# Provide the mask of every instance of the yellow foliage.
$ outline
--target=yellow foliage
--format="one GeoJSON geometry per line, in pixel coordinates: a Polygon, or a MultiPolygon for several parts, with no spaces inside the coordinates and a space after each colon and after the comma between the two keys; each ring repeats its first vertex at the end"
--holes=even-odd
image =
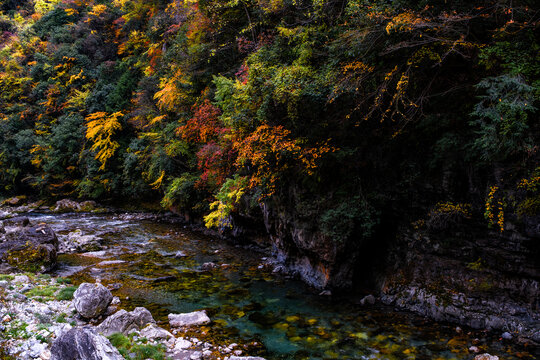
{"type": "Polygon", "coordinates": [[[501,234],[504,230],[504,221],[505,223],[504,214],[504,201],[501,194],[498,195],[499,190],[499,186],[491,186],[485,205],[486,209],[484,215],[490,227],[496,224],[501,234]],[[497,212],[497,220],[495,218],[497,212]]]}
{"type": "Polygon", "coordinates": [[[120,111],[109,115],[105,112],[97,112],[86,116],[87,125],[86,138],[93,142],[92,150],[97,152],[95,159],[101,163],[100,170],[104,170],[106,165],[107,160],[111,158],[119,147],[119,143],[113,140],[112,137],[116,131],[123,129],[118,119],[124,116],[120,111]]]}
{"type": "Polygon", "coordinates": [[[64,9],[64,10],[68,16],[71,16],[79,14],[77,13],[79,12],[75,9],[71,8],[66,8],[68,9],[64,9]]]}
{"type": "Polygon", "coordinates": [[[34,8],[35,12],[41,15],[43,15],[54,9],[54,8],[57,4],[61,2],[61,0],[35,0],[34,3],[34,8]]]}
{"type": "Polygon", "coordinates": [[[183,79],[182,78],[182,74],[180,70],[175,73],[174,77],[168,78],[162,78],[160,82],[160,86],[161,90],[157,92],[154,96],[160,109],[166,111],[173,111],[182,102],[180,101],[184,99],[188,96],[178,88],[178,84],[183,85],[187,85],[190,83],[183,79]]]}
{"type": "Polygon", "coordinates": [[[156,190],[160,188],[165,175],[165,171],[162,171],[160,175],[157,180],[150,184],[151,187],[156,190]]]}
{"type": "Polygon", "coordinates": [[[91,10],[88,14],[90,16],[100,17],[103,13],[104,14],[107,9],[107,6],[103,4],[96,4],[98,5],[94,5],[91,10]]]}
{"type": "Polygon", "coordinates": [[[90,93],[90,87],[88,86],[84,86],[83,88],[84,90],[73,89],[70,93],[68,100],[67,100],[65,105],[77,108],[79,108],[83,109],[85,104],[86,100],[90,93]]]}
{"type": "Polygon", "coordinates": [[[409,11],[400,14],[396,16],[388,23],[386,27],[386,31],[389,35],[391,31],[398,31],[407,32],[411,31],[416,27],[422,26],[427,24],[427,20],[423,19],[418,15],[409,11]]]}

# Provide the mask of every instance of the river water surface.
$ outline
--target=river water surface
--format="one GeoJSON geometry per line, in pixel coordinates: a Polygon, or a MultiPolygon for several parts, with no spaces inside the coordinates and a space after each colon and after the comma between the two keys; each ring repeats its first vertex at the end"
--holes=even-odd
{"type": "Polygon", "coordinates": [[[211,325],[201,329],[203,335],[218,344],[238,343],[251,345],[250,355],[258,355],[273,359],[474,359],[468,348],[473,345],[503,359],[534,359],[530,353],[514,347],[493,335],[465,330],[457,334],[455,325],[435,323],[410,314],[395,312],[392,308],[380,306],[362,307],[352,304],[349,300],[317,296],[315,291],[301,283],[272,274],[270,269],[259,269],[262,255],[186,229],[182,225],[159,221],[135,214],[66,214],[62,215],[32,214],[33,222],[47,222],[61,237],[78,228],[85,234],[93,234],[103,239],[104,249],[93,253],[60,255],[58,269],[53,275],[70,277],[75,284],[98,279],[105,285],[116,284],[113,293],[122,300],[121,307],[130,310],[137,306],[147,307],[159,323],[166,328],[168,314],[205,309],[213,321],[211,325]],[[210,271],[201,271],[201,264],[213,261],[220,266],[210,271]],[[174,255],[180,250],[187,255],[178,259],[174,255]]]}

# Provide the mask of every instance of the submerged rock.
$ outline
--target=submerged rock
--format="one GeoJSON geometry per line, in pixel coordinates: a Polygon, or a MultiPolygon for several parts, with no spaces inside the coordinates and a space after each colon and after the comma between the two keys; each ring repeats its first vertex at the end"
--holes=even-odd
{"type": "MultiPolygon", "coordinates": [[[[122,333],[126,335],[133,330],[141,330],[147,325],[156,323],[151,314],[145,307],[137,307],[131,313],[123,309],[110,316],[101,323],[96,329],[105,336],[109,336],[115,333],[122,333]]],[[[154,335],[158,336],[154,331],[154,335]]]]}
{"type": "Polygon", "coordinates": [[[51,350],[51,360],[122,360],[124,359],[117,349],[112,346],[108,339],[88,328],[74,328],[61,335],[53,344],[51,350]]]}
{"type": "Polygon", "coordinates": [[[176,327],[195,326],[207,324],[211,321],[204,310],[198,311],[189,313],[177,314],[169,314],[168,317],[171,327],[176,327]]]}
{"type": "Polygon", "coordinates": [[[82,283],[75,292],[74,295],[73,303],[77,311],[83,318],[90,319],[96,318],[105,313],[113,298],[111,293],[107,288],[100,284],[82,283]]]}
{"type": "Polygon", "coordinates": [[[218,265],[212,262],[208,262],[201,265],[201,270],[204,271],[210,271],[218,267],[218,265]]]}
{"type": "Polygon", "coordinates": [[[474,360],[499,360],[499,358],[498,356],[494,356],[487,353],[486,353],[479,355],[475,356],[474,360]]]}
{"type": "Polygon", "coordinates": [[[20,228],[14,231],[5,234],[5,241],[0,244],[0,258],[2,262],[18,270],[32,272],[44,272],[49,271],[55,267],[57,262],[58,241],[55,233],[50,227],[44,224],[20,228]]]}

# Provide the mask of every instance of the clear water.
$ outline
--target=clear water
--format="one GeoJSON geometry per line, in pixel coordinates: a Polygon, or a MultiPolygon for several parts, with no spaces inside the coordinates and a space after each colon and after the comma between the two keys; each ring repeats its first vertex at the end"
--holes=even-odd
{"type": "Polygon", "coordinates": [[[474,344],[482,351],[508,359],[533,359],[534,355],[486,333],[465,331],[458,335],[453,325],[436,323],[410,314],[395,312],[392,308],[381,306],[365,308],[353,305],[348,299],[321,297],[302,283],[271,274],[269,270],[259,269],[261,255],[185,229],[178,224],[161,223],[129,215],[96,215],[67,214],[63,215],[36,215],[34,220],[50,224],[59,235],[63,236],[76,229],[81,229],[84,234],[94,234],[103,238],[106,249],[92,254],[61,255],[59,268],[54,275],[71,277],[75,284],[99,279],[105,284],[122,284],[113,294],[121,298],[123,307],[129,310],[137,306],[147,307],[162,326],[167,327],[167,314],[205,309],[214,322],[209,326],[203,326],[193,335],[201,339],[210,339],[219,344],[237,343],[246,345],[251,355],[258,355],[273,359],[471,359],[475,356],[467,350],[474,344]],[[221,266],[211,271],[200,271],[201,264],[211,261],[221,266]],[[179,249],[189,256],[177,259],[173,256],[179,249]]]}

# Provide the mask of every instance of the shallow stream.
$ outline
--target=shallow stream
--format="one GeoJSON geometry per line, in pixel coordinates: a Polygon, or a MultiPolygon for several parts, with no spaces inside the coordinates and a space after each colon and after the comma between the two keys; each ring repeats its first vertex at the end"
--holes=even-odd
{"type": "Polygon", "coordinates": [[[315,291],[301,283],[272,274],[270,269],[259,269],[262,255],[186,229],[180,224],[156,221],[137,214],[94,215],[90,214],[67,214],[61,215],[33,214],[33,222],[47,222],[61,237],[78,228],[85,234],[92,234],[103,238],[104,250],[91,253],[59,255],[59,269],[53,275],[70,277],[75,284],[98,279],[105,285],[116,284],[112,294],[121,297],[121,307],[130,310],[139,305],[149,309],[160,325],[167,326],[167,314],[206,309],[213,322],[209,327],[202,327],[198,336],[204,336],[218,344],[236,343],[250,345],[250,355],[259,355],[271,359],[471,359],[475,356],[467,349],[474,344],[482,351],[508,359],[534,359],[530,354],[493,335],[465,330],[457,334],[455,325],[435,323],[410,314],[396,312],[391,308],[382,306],[362,307],[352,304],[349,299],[318,296],[315,291]],[[200,266],[208,261],[220,265],[211,271],[202,271],[200,266]],[[178,259],[174,255],[180,250],[187,255],[178,259]]]}

